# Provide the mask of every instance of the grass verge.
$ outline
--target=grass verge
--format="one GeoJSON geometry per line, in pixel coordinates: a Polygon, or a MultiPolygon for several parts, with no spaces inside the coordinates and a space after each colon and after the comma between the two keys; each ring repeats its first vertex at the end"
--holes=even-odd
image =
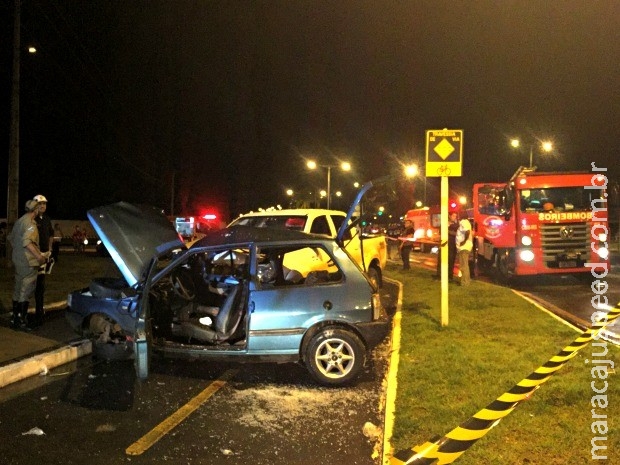
{"type": "MultiPolygon", "coordinates": [[[[389,266],[386,275],[404,284],[401,327],[401,344],[392,446],[397,451],[410,448],[447,433],[494,400],[567,346],[580,334],[530,304],[508,289],[477,281],[465,288],[450,284],[449,325],[441,328],[439,283],[431,279],[431,271],[415,267],[406,273],[395,266],[389,266]]],[[[555,464],[620,463],[620,377],[611,372],[607,379],[607,408],[595,407],[596,413],[606,415],[607,434],[592,433],[592,399],[595,394],[590,386],[594,379],[599,389],[604,386],[604,380],[592,377],[590,364],[585,360],[608,359],[620,364],[618,347],[608,343],[606,356],[592,356],[606,349],[588,345],[485,436],[478,441],[457,460],[458,464],[555,464]],[[606,450],[599,450],[597,455],[607,455],[607,460],[592,460],[591,441],[594,436],[606,436],[606,450]]]]}

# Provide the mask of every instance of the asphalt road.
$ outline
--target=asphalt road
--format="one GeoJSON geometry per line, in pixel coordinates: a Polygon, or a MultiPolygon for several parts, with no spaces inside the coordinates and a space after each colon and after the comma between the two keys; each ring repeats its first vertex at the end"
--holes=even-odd
{"type": "MultiPolygon", "coordinates": [[[[4,388],[0,397],[0,451],[3,464],[25,465],[34,463],[108,465],[112,463],[151,464],[176,463],[181,464],[265,464],[284,463],[307,464],[338,463],[372,465],[379,463],[381,441],[372,435],[375,426],[382,428],[384,380],[390,345],[385,341],[375,349],[357,383],[351,387],[334,389],[317,386],[304,368],[296,364],[223,364],[174,360],[155,360],[151,376],[144,383],[136,380],[132,362],[106,363],[87,357],[71,365],[64,365],[48,373],[4,388]],[[175,416],[189,412],[183,419],[175,416]]],[[[385,304],[393,311],[398,288],[388,283],[382,293],[385,304]]],[[[61,311],[46,326],[45,331],[64,331],[61,311]]]]}

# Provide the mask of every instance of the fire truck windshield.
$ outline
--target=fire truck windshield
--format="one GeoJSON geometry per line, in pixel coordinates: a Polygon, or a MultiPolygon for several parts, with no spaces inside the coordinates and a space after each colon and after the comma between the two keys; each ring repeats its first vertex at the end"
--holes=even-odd
{"type": "Polygon", "coordinates": [[[583,187],[580,186],[576,187],[547,188],[535,189],[527,189],[519,190],[519,203],[521,212],[530,213],[528,212],[552,211],[586,211],[592,209],[592,200],[602,198],[603,192],[601,189],[586,189],[583,187]]]}

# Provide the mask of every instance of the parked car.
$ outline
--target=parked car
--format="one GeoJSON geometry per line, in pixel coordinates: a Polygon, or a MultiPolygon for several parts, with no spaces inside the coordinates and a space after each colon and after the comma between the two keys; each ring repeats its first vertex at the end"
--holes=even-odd
{"type": "Polygon", "coordinates": [[[93,338],[95,354],[109,358],[120,356],[133,357],[139,379],[148,377],[151,355],[238,361],[302,362],[318,383],[334,386],[351,382],[364,366],[368,351],[387,335],[389,324],[376,287],[341,245],[341,240],[284,229],[257,228],[240,226],[213,232],[187,248],[168,219],[156,209],[122,202],[90,210],[88,217],[123,275],[124,280],[95,278],[88,288],[72,292],[68,298],[67,320],[79,334],[93,338]],[[318,254],[325,260],[323,268],[303,275],[298,271],[285,266],[288,254],[318,254]]]}
{"type": "MultiPolygon", "coordinates": [[[[241,225],[295,230],[315,234],[319,234],[331,238],[336,238],[339,230],[345,221],[347,213],[343,211],[320,209],[284,209],[253,212],[244,214],[232,221],[229,226],[241,225]]],[[[363,235],[358,227],[352,227],[347,230],[342,238],[344,247],[378,287],[382,287],[383,281],[382,277],[387,261],[387,243],[384,235],[363,235]]],[[[312,255],[299,255],[291,255],[288,259],[288,265],[297,269],[304,274],[317,269],[323,261],[312,255]]]]}

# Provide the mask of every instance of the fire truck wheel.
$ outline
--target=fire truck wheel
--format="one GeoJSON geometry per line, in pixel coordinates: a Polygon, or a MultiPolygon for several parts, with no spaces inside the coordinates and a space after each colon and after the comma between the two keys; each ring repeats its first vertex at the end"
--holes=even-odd
{"type": "Polygon", "coordinates": [[[510,251],[499,251],[496,256],[496,277],[499,282],[505,283],[509,281],[514,275],[514,259],[513,259],[510,251]]]}

